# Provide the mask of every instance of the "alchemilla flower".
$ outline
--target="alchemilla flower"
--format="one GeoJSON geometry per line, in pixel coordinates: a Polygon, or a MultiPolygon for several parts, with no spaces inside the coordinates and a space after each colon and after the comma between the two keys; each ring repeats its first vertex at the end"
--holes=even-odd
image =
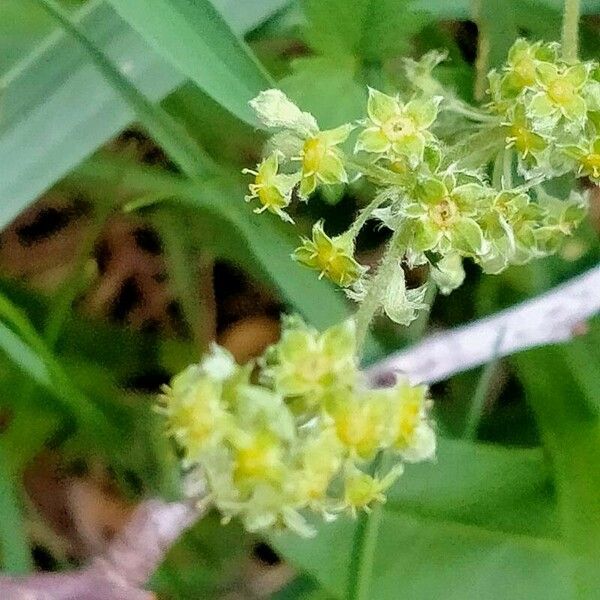
{"type": "Polygon", "coordinates": [[[486,245],[482,230],[477,221],[478,212],[493,192],[489,188],[479,183],[465,183],[458,186],[455,174],[449,173],[443,178],[427,177],[417,187],[415,199],[403,208],[406,218],[411,219],[413,236],[411,246],[414,250],[419,252],[432,251],[445,255],[451,252],[457,252],[464,256],[475,256],[483,253],[486,245]]]}
{"type": "Polygon", "coordinates": [[[244,198],[249,202],[257,198],[262,206],[254,210],[257,214],[267,210],[281,217],[284,221],[293,222],[291,218],[284,210],[290,204],[292,191],[298,180],[297,176],[278,173],[278,153],[274,152],[260,163],[255,170],[244,169],[244,173],[255,175],[255,182],[249,185],[250,194],[244,198]]]}
{"type": "Polygon", "coordinates": [[[365,122],[366,127],[360,134],[357,140],[355,152],[362,151],[392,158],[397,157],[406,157],[413,167],[423,160],[426,145],[435,139],[429,129],[437,117],[439,104],[442,98],[437,97],[425,99],[414,99],[404,105],[397,97],[388,96],[370,87],[367,106],[368,118],[365,122]]]}
{"type": "Polygon", "coordinates": [[[288,528],[304,536],[313,534],[303,515],[309,510],[331,519],[344,510],[352,514],[385,500],[385,493],[402,472],[402,463],[432,458],[435,447],[424,387],[413,388],[403,381],[390,389],[368,390],[359,372],[355,354],[354,322],[350,321],[319,333],[295,317],[285,321],[281,340],[269,349],[257,365],[237,366],[229,353],[215,345],[200,365],[190,366],[167,387],[159,410],[166,417],[167,430],[184,452],[186,467],[192,468],[188,477],[200,478],[210,500],[222,514],[224,523],[237,516],[251,532],[272,528],[288,528]],[[388,469],[371,476],[364,471],[368,462],[380,451],[388,453],[394,464],[388,469]],[[250,377],[253,367],[260,368],[257,378],[250,377]]]}
{"type": "Polygon", "coordinates": [[[345,124],[330,130],[320,130],[315,118],[309,113],[301,111],[282,91],[274,89],[262,92],[249,103],[259,118],[267,127],[279,130],[271,140],[274,151],[286,166],[289,182],[299,183],[298,194],[304,200],[321,184],[332,185],[348,182],[348,178],[344,164],[344,155],[339,146],[344,143],[354,128],[353,124],[345,124]]]}
{"type": "Polygon", "coordinates": [[[302,245],[294,251],[293,258],[302,264],[320,272],[320,277],[324,276],[343,287],[348,286],[358,280],[365,270],[353,257],[354,251],[353,239],[348,235],[343,234],[339,236],[331,238],[323,231],[323,222],[319,221],[312,228],[312,239],[302,238],[302,245]]]}
{"type": "Polygon", "coordinates": [[[353,128],[351,125],[344,125],[332,130],[320,131],[314,135],[309,137],[305,140],[299,158],[302,165],[299,193],[301,197],[306,198],[314,191],[319,183],[330,184],[347,183],[348,179],[343,160],[343,155],[338,147],[347,139],[353,128]]]}

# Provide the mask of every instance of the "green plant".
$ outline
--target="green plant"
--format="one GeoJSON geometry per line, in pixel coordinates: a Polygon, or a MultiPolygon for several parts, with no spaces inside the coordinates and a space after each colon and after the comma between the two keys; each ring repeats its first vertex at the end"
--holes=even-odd
{"type": "MultiPolygon", "coordinates": [[[[2,282],[1,374],[7,390],[9,425],[1,435],[0,511],[17,529],[0,531],[2,566],[16,573],[31,568],[19,484],[25,464],[50,440],[64,455],[107,462],[125,490],[131,478],[139,482],[135,492],[179,496],[181,484],[201,493],[200,508],[216,507],[225,523],[237,517],[251,534],[229,527],[245,552],[257,532],[305,573],[281,598],[352,598],[503,597],[498,572],[515,584],[515,597],[564,599],[595,594],[598,521],[596,481],[599,379],[595,370],[582,368],[598,331],[563,350],[547,350],[488,365],[478,384],[469,374],[452,380],[448,390],[433,393],[400,377],[390,388],[373,389],[361,368],[425,330],[436,292],[454,297],[433,307],[435,322],[447,325],[504,307],[590,266],[597,260],[597,239],[586,218],[591,185],[600,182],[600,69],[596,61],[577,58],[598,53],[587,23],[579,36],[580,12],[595,12],[595,3],[565,2],[561,44],[553,41],[562,21],[553,1],[473,2],[479,56],[471,66],[459,35],[438,21],[467,19],[472,3],[400,0],[302,1],[303,22],[281,2],[248,2],[223,16],[211,2],[179,0],[88,2],[75,21],[51,0],[38,0],[65,32],[5,75],[0,142],[4,223],[65,174],[58,191],[89,195],[97,228],[114,212],[135,212],[156,224],[190,336],[130,336],[118,343],[96,322],[86,342],[86,321],[69,313],[90,275],[86,267],[97,229],[82,244],[74,274],[47,304],[2,282]],[[198,262],[233,261],[270,286],[286,308],[282,337],[256,360],[239,367],[224,348],[208,347],[210,302],[197,306],[198,262]],[[167,154],[169,169],[144,166],[103,151],[78,164],[133,119],[167,154]],[[142,367],[176,373],[153,414],[154,395],[140,394],[142,405],[132,409],[131,392],[115,387],[142,367]],[[247,30],[268,71],[238,35],[247,30]],[[497,384],[515,406],[489,400],[497,384]],[[40,147],[31,155],[30,131],[40,131],[40,147]],[[368,244],[382,249],[375,261],[364,259],[368,244]],[[165,424],[181,460],[177,462],[163,434],[165,424]],[[498,277],[480,279],[470,264],[498,277]],[[299,59],[283,60],[302,43],[299,59]],[[358,308],[351,318],[344,293],[358,308]],[[553,457],[548,466],[540,445],[553,457]]],[[[152,584],[168,598],[218,594],[220,564],[235,553],[203,551],[192,533],[157,574],[152,584]]],[[[206,528],[209,541],[230,534],[206,528]]]]}

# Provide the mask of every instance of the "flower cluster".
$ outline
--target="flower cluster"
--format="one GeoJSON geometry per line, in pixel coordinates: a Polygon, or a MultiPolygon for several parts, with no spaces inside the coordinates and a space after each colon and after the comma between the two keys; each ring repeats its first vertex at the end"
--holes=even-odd
{"type": "Polygon", "coordinates": [[[530,43],[523,39],[518,39],[510,50],[507,62],[502,69],[492,71],[489,75],[491,101],[489,107],[490,111],[502,117],[508,144],[516,149],[519,157],[519,171],[526,178],[558,176],[573,170],[580,176],[587,176],[596,182],[600,182],[600,144],[599,140],[600,82],[600,68],[597,62],[567,62],[561,58],[560,47],[557,43],[530,43]]]}
{"type": "Polygon", "coordinates": [[[216,345],[200,364],[190,366],[165,387],[159,410],[164,414],[169,432],[183,452],[184,466],[201,477],[209,492],[209,499],[221,512],[225,521],[238,516],[250,531],[282,526],[307,536],[313,533],[302,514],[310,510],[332,519],[344,510],[353,513],[385,500],[385,492],[402,472],[402,464],[432,458],[435,452],[435,437],[428,415],[429,403],[424,386],[412,387],[400,379],[393,388],[368,390],[357,366],[354,321],[350,320],[320,333],[295,318],[285,320],[281,341],[268,349],[255,365],[238,366],[231,355],[216,345]],[[372,475],[367,472],[368,466],[379,452],[383,456],[381,471],[372,475]]]}
{"type": "Polygon", "coordinates": [[[322,221],[314,225],[311,238],[303,237],[292,258],[343,287],[350,298],[373,305],[374,288],[377,307],[398,323],[408,325],[425,305],[425,286],[407,290],[403,268],[426,264],[432,281],[446,295],[461,284],[464,278],[463,259],[473,260],[489,273],[498,273],[513,264],[521,264],[556,251],[563,236],[571,234],[587,212],[587,195],[574,190],[565,197],[553,197],[545,183],[567,173],[600,182],[600,67],[594,62],[566,63],[558,44],[532,43],[519,39],[510,50],[506,66],[489,74],[491,100],[484,108],[468,106],[437,82],[431,73],[444,55],[430,52],[420,61],[406,61],[406,76],[412,87],[404,98],[369,88],[365,119],[322,132],[313,116],[303,112],[279,90],[266,90],[250,103],[264,125],[277,130],[268,143],[268,156],[257,168],[248,199],[258,198],[261,210],[269,210],[291,222],[288,212],[294,196],[304,201],[319,186],[348,183],[363,177],[373,189],[373,200],[366,205],[348,230],[337,236],[329,236],[322,221]],[[355,258],[355,239],[368,219],[375,219],[393,233],[383,262],[374,274],[355,258]],[[462,120],[463,141],[446,132],[453,116],[462,120]],[[386,261],[394,267],[378,278],[386,261]]]}

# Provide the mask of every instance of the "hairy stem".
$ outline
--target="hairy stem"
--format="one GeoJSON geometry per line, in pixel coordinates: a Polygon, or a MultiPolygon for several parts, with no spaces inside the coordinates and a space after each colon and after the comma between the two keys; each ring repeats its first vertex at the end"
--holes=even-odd
{"type": "Polygon", "coordinates": [[[395,269],[401,268],[398,263],[400,258],[404,252],[404,248],[398,244],[399,234],[401,230],[397,230],[394,234],[388,245],[381,261],[374,276],[371,280],[365,296],[355,316],[357,334],[357,348],[359,355],[370,325],[377,311],[381,304],[381,300],[389,281],[395,269]]]}
{"type": "Polygon", "coordinates": [[[476,100],[481,101],[484,96],[486,88],[486,77],[489,65],[490,43],[488,29],[488,25],[482,17],[482,2],[485,0],[473,0],[473,17],[478,27],[478,33],[477,56],[475,64],[476,72],[476,76],[474,90],[474,96],[476,100]]]}
{"type": "MultiPolygon", "coordinates": [[[[359,516],[354,536],[351,554],[347,596],[348,600],[371,600],[370,588],[379,528],[382,516],[382,505],[377,502],[369,513],[363,511],[359,516]]],[[[383,461],[383,455],[381,451],[373,461],[372,470],[373,476],[377,473],[383,461]]]]}
{"type": "Polygon", "coordinates": [[[563,56],[566,61],[571,62],[576,62],[578,55],[579,35],[578,30],[580,15],[580,0],[565,0],[563,16],[562,39],[563,56]]]}
{"type": "Polygon", "coordinates": [[[387,200],[393,196],[393,192],[388,189],[384,189],[376,195],[374,199],[363,209],[359,212],[358,216],[351,226],[349,230],[351,233],[354,240],[366,223],[371,217],[374,211],[378,208],[387,200]]]}

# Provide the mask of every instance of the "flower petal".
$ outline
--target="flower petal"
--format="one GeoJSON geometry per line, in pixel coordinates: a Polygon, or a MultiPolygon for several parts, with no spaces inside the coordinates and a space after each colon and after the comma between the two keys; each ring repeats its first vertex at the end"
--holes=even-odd
{"type": "Polygon", "coordinates": [[[453,228],[451,237],[453,247],[462,254],[471,255],[479,255],[483,253],[485,242],[482,231],[478,224],[473,219],[467,218],[462,218],[453,228]]]}
{"type": "Polygon", "coordinates": [[[369,96],[367,104],[367,111],[369,116],[374,123],[380,125],[386,121],[400,113],[400,104],[397,98],[384,94],[373,88],[369,88],[369,96]]]}
{"type": "Polygon", "coordinates": [[[348,179],[342,160],[335,154],[330,153],[321,160],[318,170],[316,174],[319,180],[327,184],[346,183],[348,179]]]}
{"type": "Polygon", "coordinates": [[[390,147],[389,141],[382,130],[378,127],[374,128],[368,128],[361,132],[357,140],[355,148],[355,152],[363,151],[378,154],[386,152],[390,147]]]}
{"type": "Polygon", "coordinates": [[[437,96],[429,99],[416,99],[409,102],[406,106],[406,112],[413,120],[419,129],[424,129],[430,127],[432,123],[436,120],[438,113],[438,108],[443,97],[437,96]]]}

